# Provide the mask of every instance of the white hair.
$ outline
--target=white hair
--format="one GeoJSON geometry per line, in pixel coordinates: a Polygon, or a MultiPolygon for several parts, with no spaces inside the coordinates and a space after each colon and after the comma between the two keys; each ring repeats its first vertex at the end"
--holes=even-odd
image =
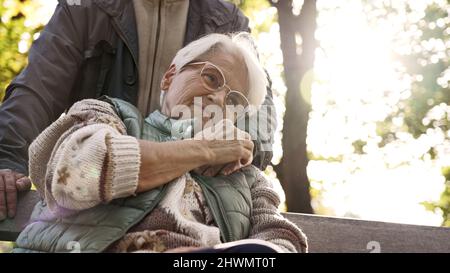
{"type": "MultiPolygon", "coordinates": [[[[172,62],[174,64],[177,71],[185,65],[203,55],[209,53],[212,48],[219,45],[231,50],[235,51],[242,56],[248,72],[248,81],[249,85],[248,96],[249,103],[254,106],[260,107],[264,100],[267,92],[267,87],[268,83],[266,74],[258,59],[256,48],[249,33],[245,32],[241,32],[230,35],[218,34],[210,34],[203,37],[190,43],[182,49],[178,51],[172,62]]],[[[162,106],[165,96],[165,92],[161,90],[161,98],[160,102],[162,106]]]]}

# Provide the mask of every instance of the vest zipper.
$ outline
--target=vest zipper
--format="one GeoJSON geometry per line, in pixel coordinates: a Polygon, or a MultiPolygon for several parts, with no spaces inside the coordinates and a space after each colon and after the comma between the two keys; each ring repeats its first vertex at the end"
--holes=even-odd
{"type": "Polygon", "coordinates": [[[218,225],[219,225],[220,230],[223,234],[224,238],[227,242],[231,242],[232,240],[232,235],[229,229],[229,224],[225,215],[225,210],[223,207],[222,201],[216,191],[211,187],[201,178],[197,175],[194,176],[202,183],[199,183],[204,193],[205,198],[209,206],[211,207],[212,202],[210,199],[208,194],[206,194],[208,189],[214,196],[217,201],[217,204],[221,214],[224,217],[219,217],[216,212],[215,210],[211,209],[211,211],[218,225]],[[220,227],[221,225],[222,227],[221,229],[220,227]]]}

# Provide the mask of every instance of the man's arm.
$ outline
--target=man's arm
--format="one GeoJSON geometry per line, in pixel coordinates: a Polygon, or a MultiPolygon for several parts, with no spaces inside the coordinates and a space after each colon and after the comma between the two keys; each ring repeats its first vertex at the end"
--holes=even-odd
{"type": "Polygon", "coordinates": [[[28,65],[13,81],[7,88],[5,99],[0,108],[0,169],[10,169],[23,174],[28,174],[28,146],[41,131],[60,116],[69,105],[70,92],[73,86],[83,59],[84,31],[86,23],[84,19],[84,7],[68,6],[65,1],[60,1],[50,21],[30,49],[28,65]]]}
{"type": "Polygon", "coordinates": [[[28,66],[19,74],[7,88],[5,99],[0,108],[0,221],[7,217],[14,217],[16,212],[17,191],[29,190],[31,184],[29,178],[23,175],[28,175],[28,147],[35,137],[47,126],[59,117],[68,106],[70,93],[82,61],[83,32],[86,22],[84,14],[85,7],[69,7],[64,1],[60,1],[51,19],[38,38],[33,44],[29,52],[28,66]]]}

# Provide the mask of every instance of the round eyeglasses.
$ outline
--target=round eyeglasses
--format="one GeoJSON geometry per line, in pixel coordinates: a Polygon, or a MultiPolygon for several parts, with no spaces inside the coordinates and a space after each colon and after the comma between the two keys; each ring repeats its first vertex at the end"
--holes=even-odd
{"type": "Polygon", "coordinates": [[[220,92],[224,88],[228,89],[225,99],[225,104],[235,106],[242,106],[245,108],[249,106],[249,102],[247,98],[240,92],[232,89],[226,84],[226,80],[224,75],[221,69],[217,66],[209,62],[195,62],[189,63],[183,66],[179,71],[181,72],[183,68],[187,66],[198,65],[204,65],[200,71],[200,77],[203,87],[208,90],[212,92],[220,92]]]}

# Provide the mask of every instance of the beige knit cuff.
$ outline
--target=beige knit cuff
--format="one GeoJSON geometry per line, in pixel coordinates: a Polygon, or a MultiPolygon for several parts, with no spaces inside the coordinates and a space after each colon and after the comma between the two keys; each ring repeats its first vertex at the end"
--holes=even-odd
{"type": "Polygon", "coordinates": [[[106,102],[94,99],[86,99],[75,103],[68,111],[67,115],[80,119],[86,122],[103,123],[111,126],[116,129],[122,134],[126,134],[126,128],[118,115],[115,111],[113,106],[106,102]]]}
{"type": "Polygon", "coordinates": [[[73,104],[69,110],[67,114],[69,115],[74,114],[82,114],[86,112],[87,111],[91,111],[93,110],[104,114],[113,116],[117,116],[117,115],[114,110],[113,106],[106,102],[94,99],[84,99],[73,104]]]}
{"type": "Polygon", "coordinates": [[[104,202],[108,202],[114,199],[130,196],[135,194],[137,187],[141,160],[140,159],[140,151],[138,142],[136,138],[130,136],[120,135],[107,135],[106,142],[108,153],[105,163],[106,167],[103,181],[102,198],[104,202]]]}

